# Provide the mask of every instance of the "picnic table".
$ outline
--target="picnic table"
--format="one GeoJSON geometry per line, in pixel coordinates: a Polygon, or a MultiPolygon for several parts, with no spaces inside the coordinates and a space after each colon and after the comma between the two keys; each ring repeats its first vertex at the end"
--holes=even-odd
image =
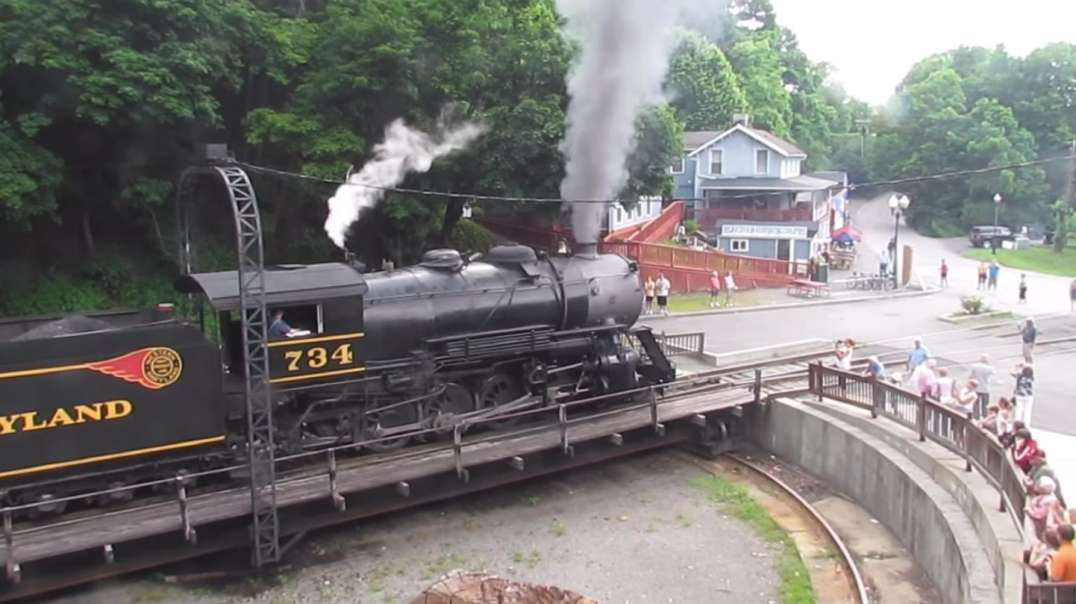
{"type": "Polygon", "coordinates": [[[826,283],[804,279],[797,279],[789,283],[787,291],[788,295],[795,295],[809,297],[828,297],[831,292],[829,285],[826,283]]]}

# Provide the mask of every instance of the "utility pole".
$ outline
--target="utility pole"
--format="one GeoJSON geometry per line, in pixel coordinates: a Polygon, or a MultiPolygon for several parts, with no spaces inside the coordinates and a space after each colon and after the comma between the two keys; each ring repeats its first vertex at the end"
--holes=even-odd
{"type": "Polygon", "coordinates": [[[1071,142],[1070,153],[1069,176],[1066,188],[1065,199],[1066,203],[1071,206],[1076,206],[1076,138],[1071,142]]]}

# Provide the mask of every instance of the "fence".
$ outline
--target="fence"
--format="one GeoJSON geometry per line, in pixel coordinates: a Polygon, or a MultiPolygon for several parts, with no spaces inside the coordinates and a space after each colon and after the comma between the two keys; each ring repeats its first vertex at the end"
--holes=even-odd
{"type": "Polygon", "coordinates": [[[795,221],[810,222],[814,220],[811,208],[790,208],[786,209],[772,208],[704,208],[695,210],[695,216],[699,224],[707,228],[712,228],[720,220],[736,220],[782,222],[795,221]]]}
{"type": "MultiPolygon", "coordinates": [[[[668,357],[679,356],[691,354],[704,354],[705,334],[701,332],[674,334],[667,334],[662,332],[654,334],[656,341],[664,354],[668,357]]],[[[638,351],[643,352],[643,347],[633,335],[628,335],[630,345],[638,351]]]]}
{"type": "MultiPolygon", "coordinates": [[[[870,411],[873,418],[883,417],[917,432],[920,441],[930,440],[963,457],[966,471],[977,470],[999,493],[998,509],[1011,515],[1018,529],[1023,534],[1026,491],[1022,472],[1015,464],[997,439],[974,424],[971,417],[950,409],[933,400],[904,389],[897,385],[814,363],[809,370],[809,391],[820,399],[824,397],[870,411]]],[[[1025,577],[1024,604],[1076,604],[1076,583],[1038,583],[1025,577]]]]}
{"type": "Polygon", "coordinates": [[[677,201],[664,208],[660,215],[647,223],[629,237],[629,240],[641,242],[651,242],[667,240],[672,237],[678,224],[684,219],[684,202],[677,201]]]}
{"type": "Polygon", "coordinates": [[[617,253],[637,261],[641,264],[655,267],[706,271],[731,272],[738,275],[749,275],[753,278],[770,278],[784,282],[796,275],[806,273],[806,263],[751,257],[659,244],[636,242],[608,242],[602,244],[602,251],[608,253],[617,253]]]}

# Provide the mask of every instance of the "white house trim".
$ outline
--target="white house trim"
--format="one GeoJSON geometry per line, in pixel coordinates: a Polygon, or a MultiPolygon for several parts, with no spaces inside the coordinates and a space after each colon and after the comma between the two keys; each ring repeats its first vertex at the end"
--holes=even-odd
{"type": "Polygon", "coordinates": [[[688,156],[694,156],[704,149],[711,146],[736,131],[741,132],[752,139],[777,153],[783,157],[798,158],[806,158],[806,154],[789,154],[771,144],[770,142],[754,133],[749,129],[740,124],[737,124],[713,138],[689,153],[688,156]]]}

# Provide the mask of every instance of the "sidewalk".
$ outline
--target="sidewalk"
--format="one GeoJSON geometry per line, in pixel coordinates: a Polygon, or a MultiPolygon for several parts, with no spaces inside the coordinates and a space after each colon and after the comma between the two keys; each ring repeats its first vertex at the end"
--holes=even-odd
{"type": "Polygon", "coordinates": [[[823,305],[924,296],[937,293],[939,289],[933,288],[925,290],[916,289],[890,290],[886,291],[876,290],[849,289],[843,280],[830,283],[831,293],[826,297],[805,297],[790,295],[782,288],[762,288],[738,291],[733,297],[733,306],[724,306],[724,295],[720,299],[722,305],[714,309],[708,306],[709,294],[700,292],[685,294],[671,294],[670,299],[671,313],[666,317],[656,314],[642,314],[639,319],[653,320],[658,319],[744,312],[750,312],[823,305]]]}

